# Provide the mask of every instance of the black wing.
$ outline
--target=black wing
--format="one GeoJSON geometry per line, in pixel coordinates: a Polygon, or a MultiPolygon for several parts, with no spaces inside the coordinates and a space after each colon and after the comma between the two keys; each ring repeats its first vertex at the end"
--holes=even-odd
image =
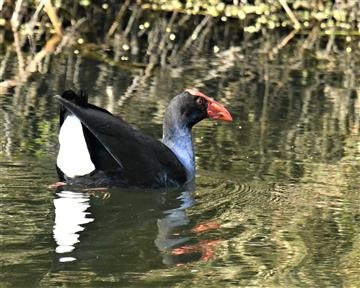
{"type": "Polygon", "coordinates": [[[184,168],[177,158],[169,148],[159,141],[148,136],[133,128],[120,118],[115,116],[103,109],[87,103],[87,99],[79,102],[68,100],[60,96],[55,96],[65,108],[79,118],[85,128],[84,133],[89,149],[90,155],[95,165],[96,169],[108,172],[113,172],[117,171],[122,178],[130,185],[137,185],[152,186],[158,181],[168,180],[179,183],[184,183],[186,180],[186,173],[184,168]]]}

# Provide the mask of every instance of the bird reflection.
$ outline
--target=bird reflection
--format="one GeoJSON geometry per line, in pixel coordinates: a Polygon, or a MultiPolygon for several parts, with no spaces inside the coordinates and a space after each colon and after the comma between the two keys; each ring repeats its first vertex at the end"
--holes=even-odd
{"type": "MultiPolygon", "coordinates": [[[[107,264],[121,259],[121,265],[137,265],[140,260],[142,265],[154,265],[153,259],[157,259],[165,265],[170,266],[194,260],[194,253],[199,254],[198,248],[188,249],[194,246],[194,235],[199,231],[191,229],[187,209],[194,205],[193,192],[195,188],[194,183],[190,183],[180,190],[159,190],[155,191],[111,189],[107,191],[73,191],[65,190],[57,192],[54,200],[55,214],[55,221],[53,231],[53,236],[57,246],[55,250],[59,262],[65,262],[74,261],[78,259],[90,261],[94,261],[94,265],[99,265],[100,260],[107,264]],[[144,263],[143,259],[147,259],[149,263],[144,263]],[[140,259],[139,255],[146,258],[140,259]]],[[[201,250],[199,255],[195,255],[196,260],[201,260],[201,250]]],[[[111,265],[108,269],[115,269],[111,265]]]]}
{"type": "MultiPolygon", "coordinates": [[[[84,225],[95,220],[90,217],[90,212],[85,211],[90,207],[89,202],[90,198],[88,194],[69,191],[61,191],[56,194],[56,198],[54,199],[55,215],[55,221],[53,231],[53,236],[57,246],[55,250],[58,254],[69,253],[75,249],[75,244],[79,242],[79,233],[85,229],[83,225],[84,225]]],[[[67,260],[76,259],[72,257],[64,257],[59,260],[67,260]]]]}
{"type": "Polygon", "coordinates": [[[195,190],[195,186],[193,182],[188,184],[178,198],[181,202],[180,206],[176,208],[167,210],[163,212],[164,217],[157,219],[158,232],[157,237],[155,240],[155,244],[160,251],[163,252],[163,263],[167,265],[173,265],[174,263],[173,258],[171,252],[173,248],[186,242],[190,239],[189,237],[174,233],[177,228],[189,225],[189,220],[186,211],[186,209],[191,207],[194,203],[194,200],[191,193],[195,190]]]}

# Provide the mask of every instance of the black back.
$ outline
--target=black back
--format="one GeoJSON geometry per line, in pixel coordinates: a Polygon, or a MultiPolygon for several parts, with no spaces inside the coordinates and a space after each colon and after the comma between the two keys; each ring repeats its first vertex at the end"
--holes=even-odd
{"type": "Polygon", "coordinates": [[[67,113],[71,113],[78,117],[83,125],[84,136],[89,150],[91,159],[95,166],[97,171],[101,171],[101,175],[105,175],[116,180],[111,182],[124,184],[126,186],[145,186],[149,187],[166,186],[172,186],[182,184],[186,182],[186,172],[183,166],[169,148],[161,142],[153,138],[148,136],[133,128],[120,118],[113,115],[104,109],[88,103],[86,95],[82,92],[79,96],[70,90],[65,92],[60,96],[55,96],[62,104],[60,115],[60,124],[62,125],[67,113]]]}

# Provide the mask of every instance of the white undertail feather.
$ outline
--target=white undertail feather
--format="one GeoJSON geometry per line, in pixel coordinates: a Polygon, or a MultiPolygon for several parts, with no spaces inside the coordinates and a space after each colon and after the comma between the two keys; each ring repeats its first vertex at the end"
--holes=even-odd
{"type": "Polygon", "coordinates": [[[77,117],[73,115],[68,115],[60,128],[59,139],[60,147],[57,159],[57,165],[60,169],[66,176],[71,177],[86,175],[95,170],[95,167],[91,160],[87,145],[85,140],[82,126],[80,121],[77,117]]]}

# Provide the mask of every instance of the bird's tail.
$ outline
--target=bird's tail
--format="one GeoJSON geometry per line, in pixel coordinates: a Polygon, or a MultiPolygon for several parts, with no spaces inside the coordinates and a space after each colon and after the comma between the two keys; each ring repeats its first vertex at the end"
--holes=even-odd
{"type": "Polygon", "coordinates": [[[77,105],[82,106],[86,106],[88,103],[88,94],[82,90],[80,90],[79,94],[77,94],[72,90],[65,90],[61,95],[61,97],[67,100],[72,102],[77,105]]]}

